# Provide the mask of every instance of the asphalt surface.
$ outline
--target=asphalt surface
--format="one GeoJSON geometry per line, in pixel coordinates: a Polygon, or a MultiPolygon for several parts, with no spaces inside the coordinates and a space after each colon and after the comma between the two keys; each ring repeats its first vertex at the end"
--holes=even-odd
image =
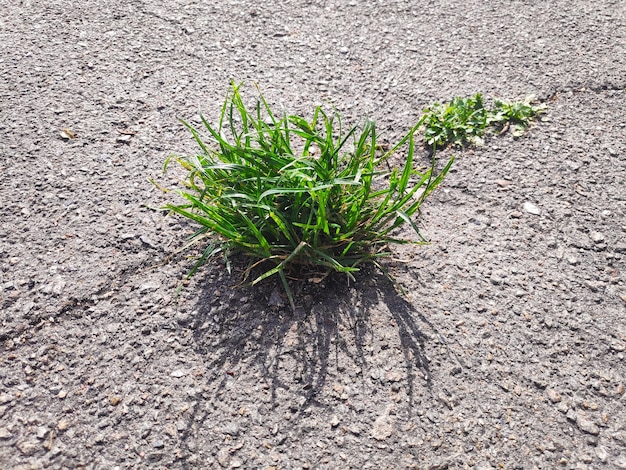
{"type": "Polygon", "coordinates": [[[622,1],[497,2],[493,1],[270,2],[266,1],[0,1],[0,468],[481,468],[626,468],[626,120],[626,4],[622,1]],[[179,289],[193,261],[175,253],[194,227],[155,209],[176,196],[159,192],[147,179],[172,187],[180,175],[160,171],[170,153],[196,151],[179,118],[196,123],[201,113],[214,120],[232,80],[244,83],[244,94],[253,101],[257,83],[269,102],[286,112],[308,115],[317,103],[336,108],[351,124],[371,117],[391,142],[418,120],[425,105],[481,92],[485,97],[518,100],[532,94],[549,106],[548,115],[521,138],[493,137],[482,148],[458,150],[454,170],[424,207],[420,224],[433,244],[400,251],[389,267],[408,295],[403,297],[384,277],[369,272],[351,286],[335,280],[307,294],[304,310],[297,314],[269,305],[274,284],[245,288],[216,261],[179,289]]]}

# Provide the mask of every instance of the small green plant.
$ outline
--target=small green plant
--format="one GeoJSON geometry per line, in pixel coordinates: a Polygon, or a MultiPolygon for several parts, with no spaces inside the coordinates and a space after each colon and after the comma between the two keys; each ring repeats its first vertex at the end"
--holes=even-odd
{"type": "Polygon", "coordinates": [[[488,121],[488,125],[494,125],[502,131],[511,127],[513,136],[518,137],[522,135],[528,127],[533,119],[546,111],[546,105],[542,104],[536,105],[532,104],[533,97],[529,97],[525,101],[519,102],[509,102],[494,100],[494,108],[489,112],[488,121]]]}
{"type": "Polygon", "coordinates": [[[251,284],[277,274],[282,281],[291,305],[295,309],[294,299],[286,278],[290,269],[298,267],[315,272],[340,272],[352,277],[363,263],[373,263],[380,267],[377,260],[389,254],[389,245],[395,243],[420,243],[424,241],[413,219],[425,198],[439,185],[452,164],[452,158],[441,171],[435,171],[434,165],[419,171],[414,167],[415,133],[423,123],[423,118],[391,149],[384,152],[378,144],[375,124],[368,120],[361,126],[345,130],[337,113],[327,114],[319,107],[315,108],[311,122],[299,116],[276,116],[261,94],[251,111],[245,105],[235,84],[223,105],[217,127],[201,118],[207,135],[204,139],[198,130],[184,122],[202,151],[196,156],[169,157],[164,167],[174,158],[186,172],[183,189],[176,191],[185,199],[184,203],[167,205],[168,209],[198,223],[200,227],[191,240],[198,241],[209,236],[207,247],[192,272],[206,259],[219,253],[227,256],[239,250],[257,261],[250,267],[271,263],[251,284]],[[416,232],[420,241],[402,238],[395,230],[406,224],[416,232]],[[402,150],[403,162],[402,168],[390,169],[389,158],[402,150]]]}
{"type": "Polygon", "coordinates": [[[432,147],[440,148],[450,143],[460,146],[464,146],[483,136],[487,125],[487,114],[481,94],[477,94],[473,97],[467,98],[455,98],[448,104],[435,104],[425,110],[424,131],[424,140],[432,147]]]}
{"type": "Polygon", "coordinates": [[[424,139],[428,145],[434,148],[440,148],[450,144],[462,147],[471,144],[481,144],[484,134],[492,127],[502,133],[511,128],[514,136],[520,136],[537,115],[545,111],[545,105],[532,105],[532,98],[528,98],[526,101],[509,103],[504,101],[494,100],[494,106],[490,109],[485,107],[482,95],[478,93],[472,97],[464,98],[457,97],[447,104],[435,104],[425,110],[424,129],[424,139]]]}

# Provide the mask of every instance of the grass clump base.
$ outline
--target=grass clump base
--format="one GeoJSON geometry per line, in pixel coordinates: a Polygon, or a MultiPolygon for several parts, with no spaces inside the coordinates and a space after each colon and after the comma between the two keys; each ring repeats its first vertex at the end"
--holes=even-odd
{"type": "Polygon", "coordinates": [[[298,267],[318,273],[341,272],[350,277],[366,262],[378,265],[377,259],[390,254],[389,244],[419,243],[424,241],[414,220],[423,201],[440,183],[452,164],[452,159],[438,172],[433,165],[422,170],[414,168],[415,134],[423,123],[424,117],[387,152],[378,145],[375,123],[368,120],[361,126],[344,129],[338,113],[327,114],[321,107],[315,108],[311,121],[299,116],[277,116],[260,93],[255,107],[246,108],[238,87],[234,84],[221,109],[218,123],[214,126],[202,117],[203,133],[184,122],[200,148],[199,155],[171,157],[166,161],[164,172],[173,158],[187,171],[182,188],[177,190],[184,202],[165,206],[170,210],[198,223],[200,227],[191,241],[209,240],[203,254],[192,270],[191,274],[207,259],[221,253],[227,257],[234,252],[242,252],[253,259],[251,267],[272,264],[252,281],[253,285],[273,275],[279,275],[293,310],[296,305],[285,273],[288,268],[298,267]],[[418,241],[398,237],[395,230],[404,225],[410,226],[418,236],[418,241]],[[400,168],[390,168],[389,157],[402,151],[404,165],[400,168]]]}

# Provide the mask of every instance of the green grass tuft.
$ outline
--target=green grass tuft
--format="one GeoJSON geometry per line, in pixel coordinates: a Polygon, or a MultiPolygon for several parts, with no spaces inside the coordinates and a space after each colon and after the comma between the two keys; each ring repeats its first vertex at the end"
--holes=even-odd
{"type": "Polygon", "coordinates": [[[183,189],[176,190],[186,202],[166,205],[168,209],[198,223],[200,227],[192,239],[198,241],[209,234],[211,240],[192,272],[206,259],[221,253],[227,256],[237,251],[247,254],[260,266],[264,260],[273,264],[251,282],[255,284],[276,274],[282,281],[291,305],[295,309],[294,298],[287,282],[286,269],[297,266],[316,272],[341,272],[350,277],[365,263],[377,263],[378,258],[389,254],[389,245],[396,243],[419,243],[424,241],[414,220],[423,201],[439,185],[452,164],[452,158],[441,171],[435,171],[434,164],[422,170],[415,169],[415,134],[428,117],[423,118],[389,151],[383,152],[378,144],[375,123],[368,120],[362,126],[344,129],[338,113],[327,114],[321,107],[315,108],[311,121],[299,116],[276,116],[261,94],[254,108],[244,106],[239,87],[234,84],[222,108],[217,126],[203,119],[203,132],[184,122],[201,149],[197,156],[169,157],[163,169],[174,159],[187,171],[183,189]],[[399,237],[395,230],[404,225],[410,226],[418,236],[419,241],[399,237]],[[402,152],[403,167],[391,169],[388,160],[392,155],[402,152]]]}

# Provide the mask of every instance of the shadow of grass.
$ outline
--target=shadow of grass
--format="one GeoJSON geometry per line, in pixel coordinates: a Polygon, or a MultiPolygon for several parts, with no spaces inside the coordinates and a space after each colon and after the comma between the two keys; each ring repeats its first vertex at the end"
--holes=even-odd
{"type": "MultiPolygon", "coordinates": [[[[210,390],[211,399],[219,400],[229,384],[241,377],[255,385],[260,384],[269,395],[268,408],[283,407],[296,416],[303,416],[311,406],[327,408],[329,390],[333,391],[328,379],[350,373],[372,390],[378,386],[369,377],[374,370],[375,346],[381,335],[394,338],[395,352],[405,369],[404,378],[407,396],[406,406],[408,415],[413,407],[416,384],[430,389],[430,376],[428,360],[424,352],[426,319],[408,302],[398,294],[392,282],[372,269],[361,274],[356,285],[350,288],[342,277],[328,277],[322,285],[300,284],[296,294],[303,306],[293,313],[286,305],[279,308],[271,306],[271,299],[283,290],[278,282],[267,281],[260,286],[232,288],[232,279],[224,274],[199,274],[198,285],[202,286],[195,309],[192,327],[195,351],[205,358],[206,390],[210,390]]],[[[192,422],[200,423],[210,418],[209,411],[196,409],[192,422]]]]}
{"type": "Polygon", "coordinates": [[[294,313],[285,305],[279,308],[270,306],[271,297],[282,291],[279,282],[267,282],[259,286],[234,288],[226,286],[224,276],[205,277],[198,283],[203,287],[198,298],[192,330],[197,351],[206,357],[207,380],[213,388],[222,388],[235,369],[256,366],[271,387],[273,399],[282,379],[278,369],[280,356],[289,355],[295,365],[292,379],[301,384],[307,401],[314,398],[324,387],[330,360],[341,369],[347,365],[340,366],[340,355],[352,362],[351,366],[365,370],[369,368],[368,354],[365,349],[375,335],[371,312],[383,310],[390,329],[398,335],[410,388],[409,399],[412,400],[412,386],[416,373],[429,384],[430,379],[429,366],[424,350],[425,335],[421,328],[429,323],[409,302],[399,295],[388,278],[373,270],[368,270],[361,274],[358,284],[350,288],[342,276],[330,276],[323,285],[300,285],[298,295],[303,305],[294,313]]]}

